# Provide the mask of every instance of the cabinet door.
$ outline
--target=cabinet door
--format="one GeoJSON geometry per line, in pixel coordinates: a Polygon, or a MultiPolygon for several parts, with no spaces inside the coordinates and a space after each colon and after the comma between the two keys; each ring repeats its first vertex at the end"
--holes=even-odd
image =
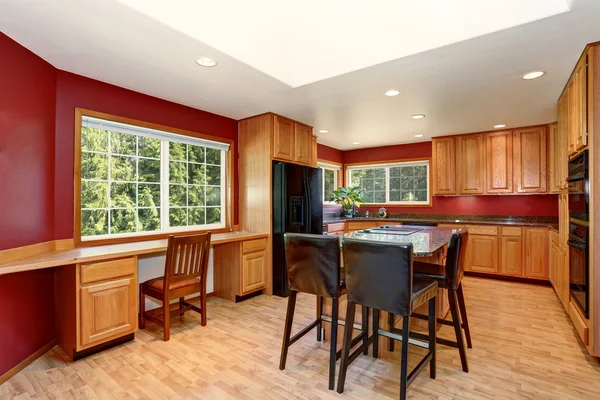
{"type": "Polygon", "coordinates": [[[274,118],[274,126],[273,149],[273,157],[284,160],[293,161],[294,157],[294,122],[285,118],[275,115],[274,118]]]}
{"type": "Polygon", "coordinates": [[[294,154],[294,161],[300,163],[306,164],[310,164],[312,160],[311,156],[312,150],[312,129],[308,126],[295,123],[294,126],[294,145],[295,149],[294,154]]]}
{"type": "Polygon", "coordinates": [[[116,280],[84,286],[80,290],[80,347],[85,347],[133,332],[137,329],[137,283],[135,278],[125,278],[116,280]]]}
{"type": "Polygon", "coordinates": [[[433,150],[432,154],[433,174],[433,195],[452,195],[456,194],[456,160],[455,137],[447,138],[433,138],[432,143],[433,150]]]}
{"type": "Polygon", "coordinates": [[[587,145],[587,86],[588,82],[587,75],[587,54],[581,60],[577,66],[574,74],[575,84],[575,89],[578,97],[575,111],[576,125],[577,130],[574,132],[575,148],[577,152],[587,145]]]}
{"type": "Polygon", "coordinates": [[[525,276],[532,278],[549,279],[549,269],[548,228],[525,228],[525,276]]]}
{"type": "Polygon", "coordinates": [[[487,183],[487,193],[513,193],[513,164],[512,160],[513,154],[513,146],[512,131],[500,131],[486,134],[485,138],[486,146],[486,161],[487,183]]]}
{"type": "Polygon", "coordinates": [[[568,155],[574,155],[577,151],[576,145],[577,139],[576,140],[577,133],[579,129],[579,125],[577,116],[579,105],[580,100],[577,94],[577,90],[576,79],[574,75],[571,80],[568,82],[566,90],[568,94],[568,107],[567,111],[568,123],[568,155]]]}
{"type": "MultiPolygon", "coordinates": [[[[317,167],[318,156],[317,152],[318,150],[317,137],[312,135],[312,141],[311,162],[311,166],[315,168],[317,167]]],[[[341,181],[339,181],[340,186],[341,185],[341,181]]]]}
{"type": "Polygon", "coordinates": [[[473,135],[464,135],[457,137],[457,170],[458,192],[461,194],[483,194],[485,190],[485,155],[483,134],[477,134],[473,135]]]}
{"type": "Polygon", "coordinates": [[[558,165],[559,157],[558,153],[559,149],[557,144],[558,136],[558,129],[557,124],[550,124],[548,131],[548,177],[549,191],[553,193],[560,191],[558,173],[558,165]]]}
{"type": "Polygon", "coordinates": [[[464,268],[475,272],[492,273],[498,273],[498,236],[487,236],[473,235],[469,234],[467,249],[467,264],[464,268]]]}
{"type": "Polygon", "coordinates": [[[556,161],[557,185],[558,190],[567,189],[568,185],[566,181],[568,174],[568,130],[569,126],[568,115],[568,93],[566,90],[559,101],[558,114],[558,127],[557,136],[555,144],[556,148],[555,153],[559,159],[556,161]]]}
{"type": "Polygon", "coordinates": [[[266,258],[265,251],[260,251],[242,255],[242,270],[241,283],[242,287],[241,289],[242,295],[247,294],[262,289],[266,288],[266,258]]]}
{"type": "Polygon", "coordinates": [[[547,136],[546,127],[534,127],[516,130],[513,137],[514,141],[514,168],[516,180],[516,188],[518,193],[547,193],[547,136]]]}
{"type": "Polygon", "coordinates": [[[520,237],[513,237],[503,236],[501,239],[501,251],[500,272],[503,274],[518,276],[523,276],[523,239],[520,237]]]}

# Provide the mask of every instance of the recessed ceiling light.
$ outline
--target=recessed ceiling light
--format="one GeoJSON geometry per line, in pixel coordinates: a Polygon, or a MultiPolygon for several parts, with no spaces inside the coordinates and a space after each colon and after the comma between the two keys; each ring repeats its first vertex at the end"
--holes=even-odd
{"type": "Polygon", "coordinates": [[[400,91],[393,89],[385,92],[384,95],[387,96],[391,97],[396,96],[400,94],[400,91]]]}
{"type": "Polygon", "coordinates": [[[546,74],[545,73],[544,71],[532,71],[528,73],[527,73],[522,76],[522,79],[529,80],[538,78],[546,74]]]}
{"type": "Polygon", "coordinates": [[[325,129],[321,129],[323,130],[320,130],[317,132],[322,133],[328,133],[329,131],[325,129]]]}
{"type": "Polygon", "coordinates": [[[498,129],[500,128],[504,128],[507,126],[504,124],[497,124],[499,125],[494,125],[494,128],[498,129]]]}
{"type": "Polygon", "coordinates": [[[415,114],[410,117],[413,119],[421,119],[425,118],[425,115],[423,114],[415,114]]]}
{"type": "Polygon", "coordinates": [[[351,144],[355,145],[359,145],[361,143],[359,142],[354,142],[351,144]]]}
{"type": "Polygon", "coordinates": [[[423,134],[415,134],[414,137],[416,138],[420,138],[424,136],[423,134]]]}
{"type": "Polygon", "coordinates": [[[217,63],[214,59],[207,57],[199,57],[196,62],[201,66],[206,67],[213,67],[217,65],[217,63]]]}

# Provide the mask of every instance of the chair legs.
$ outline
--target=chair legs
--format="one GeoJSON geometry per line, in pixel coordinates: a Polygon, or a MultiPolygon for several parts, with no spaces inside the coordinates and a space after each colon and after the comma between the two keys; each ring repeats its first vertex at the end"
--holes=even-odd
{"type": "Polygon", "coordinates": [[[169,341],[170,339],[170,302],[168,298],[164,298],[163,301],[163,323],[164,337],[164,341],[169,341]]]}
{"type": "Polygon", "coordinates": [[[321,320],[323,304],[323,297],[318,296],[317,299],[317,313],[316,317],[319,321],[319,323],[317,326],[317,341],[322,341],[322,320],[321,320]]]}
{"type": "Polygon", "coordinates": [[[458,286],[457,293],[458,301],[460,312],[462,322],[462,326],[464,330],[468,348],[472,348],[472,345],[470,331],[467,314],[466,310],[466,306],[463,292],[462,283],[458,286]]]}
{"type": "Polygon", "coordinates": [[[436,376],[436,340],[437,332],[436,334],[437,308],[436,299],[434,298],[429,301],[429,318],[428,322],[429,338],[429,348],[432,354],[430,362],[430,378],[435,380],[436,376]]]}
{"type": "Polygon", "coordinates": [[[459,352],[461,360],[462,368],[464,372],[469,372],[466,350],[464,341],[463,336],[463,331],[461,325],[461,320],[459,314],[458,308],[458,303],[456,290],[450,289],[449,288],[448,293],[450,305],[450,309],[458,347],[459,352]]]}
{"type": "MultiPolygon", "coordinates": [[[[338,311],[339,299],[335,298],[332,301],[332,311],[331,334],[330,349],[329,372],[329,390],[334,390],[337,355],[337,344],[338,322],[338,311]]],[[[320,330],[320,325],[318,325],[318,329],[320,330]]],[[[353,329],[348,329],[351,331],[353,329]]],[[[319,317],[320,320],[320,314],[319,317]]]]}
{"type": "Polygon", "coordinates": [[[376,309],[372,309],[373,329],[373,337],[374,335],[373,344],[373,357],[377,359],[378,357],[379,335],[378,331],[379,327],[379,318],[380,310],[376,309]]]}
{"type": "Polygon", "coordinates": [[[279,369],[281,370],[285,369],[286,362],[290,339],[296,300],[297,293],[292,290],[288,298],[288,304],[287,308],[285,324],[284,329],[284,334],[281,353],[279,369]]]}
{"type": "MultiPolygon", "coordinates": [[[[394,330],[395,318],[394,314],[392,313],[388,313],[388,318],[389,330],[392,331],[394,330]]],[[[392,338],[388,338],[388,351],[393,352],[394,352],[395,348],[395,342],[392,338]]]]}
{"type": "Polygon", "coordinates": [[[349,363],[349,357],[351,348],[352,336],[352,329],[347,329],[353,326],[355,317],[356,304],[349,301],[347,302],[346,321],[346,328],[344,332],[344,338],[343,343],[341,360],[340,369],[338,380],[337,391],[339,393],[343,393],[345,382],[346,374],[349,363]]]}
{"type": "Polygon", "coordinates": [[[407,316],[403,316],[402,342],[401,364],[400,379],[400,400],[406,400],[406,393],[408,385],[408,356],[409,334],[409,322],[410,318],[407,316]]]}
{"type": "Polygon", "coordinates": [[[368,320],[368,307],[367,307],[363,305],[362,308],[362,331],[367,333],[365,336],[364,334],[363,342],[364,348],[363,353],[364,355],[368,355],[368,346],[366,345],[368,340],[368,326],[369,325],[368,320]]]}

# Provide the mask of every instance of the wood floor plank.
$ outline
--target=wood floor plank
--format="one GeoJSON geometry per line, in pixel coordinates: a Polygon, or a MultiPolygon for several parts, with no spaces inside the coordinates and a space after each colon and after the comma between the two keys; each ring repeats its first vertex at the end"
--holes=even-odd
{"type": "MultiPolygon", "coordinates": [[[[208,299],[208,326],[200,327],[198,314],[191,313],[172,319],[171,342],[162,342],[162,328],[147,322],[147,329],[136,333],[136,340],[73,363],[66,362],[67,358],[60,348],[55,347],[0,387],[0,399],[71,399],[75,398],[190,399],[397,399],[399,389],[399,353],[385,353],[383,358],[376,360],[369,356],[361,356],[349,367],[344,395],[328,390],[328,343],[316,343],[316,334],[311,332],[290,348],[285,372],[278,369],[286,300],[277,297],[259,296],[237,304],[213,297],[208,299]]],[[[597,399],[600,392],[600,367],[596,359],[588,355],[552,289],[548,287],[468,277],[463,281],[474,347],[468,350],[470,373],[462,372],[457,350],[439,345],[437,380],[431,380],[427,372],[420,375],[409,388],[409,399],[597,399]]],[[[293,332],[297,332],[314,319],[314,296],[299,295],[293,332]]],[[[413,367],[425,350],[411,345],[408,364],[413,367]]],[[[452,338],[452,327],[443,326],[438,334],[452,338]]]]}

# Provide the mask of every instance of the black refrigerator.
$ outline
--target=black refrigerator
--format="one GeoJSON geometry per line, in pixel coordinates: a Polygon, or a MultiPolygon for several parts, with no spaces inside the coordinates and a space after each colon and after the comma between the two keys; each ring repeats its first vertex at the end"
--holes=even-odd
{"type": "Polygon", "coordinates": [[[284,240],[283,235],[287,232],[299,233],[322,234],[323,230],[322,222],[323,202],[322,169],[307,167],[281,162],[273,162],[273,285],[273,294],[286,297],[289,293],[287,271],[285,261],[284,240]]]}

